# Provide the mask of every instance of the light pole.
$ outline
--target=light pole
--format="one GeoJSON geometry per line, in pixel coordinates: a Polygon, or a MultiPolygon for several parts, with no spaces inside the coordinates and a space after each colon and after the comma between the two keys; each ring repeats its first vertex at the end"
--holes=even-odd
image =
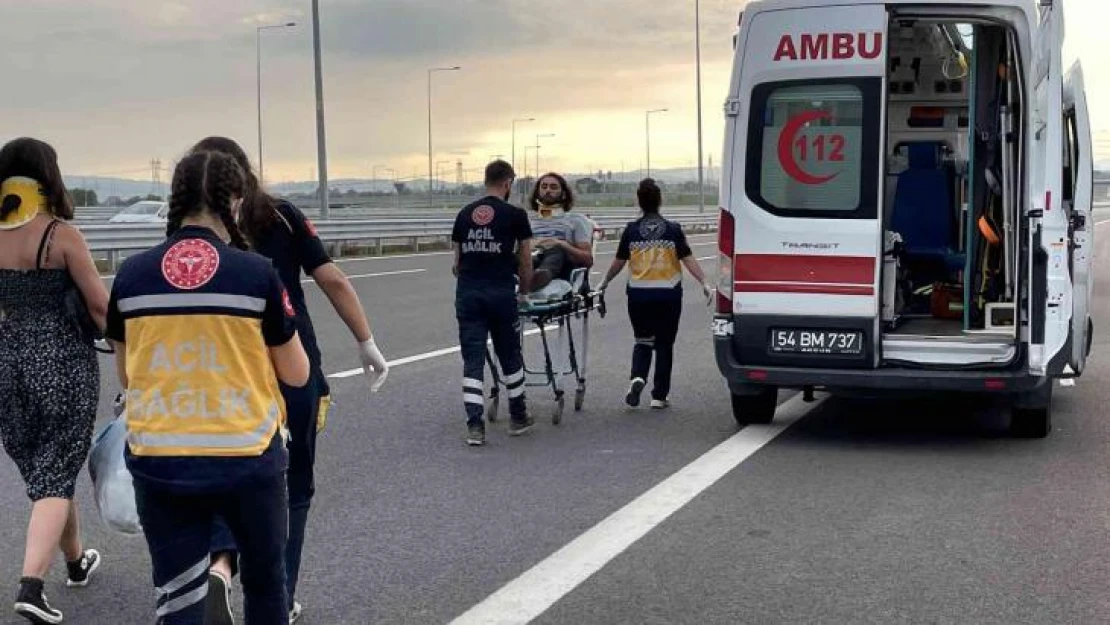
{"type": "Polygon", "coordinates": [[[646,177],[650,177],[651,173],[651,152],[650,121],[651,115],[669,111],[665,108],[646,111],[645,115],[646,125],[646,177]]]}
{"type": "MultiPolygon", "coordinates": [[[[528,158],[529,150],[535,150],[537,146],[531,145],[525,145],[524,148],[524,171],[521,180],[528,177],[528,158]]],[[[528,191],[525,187],[522,190],[522,196],[527,195],[528,191]]]]}
{"type": "Polygon", "coordinates": [[[551,138],[557,136],[554,134],[544,134],[536,136],[535,152],[536,160],[536,180],[538,181],[541,174],[540,169],[540,149],[541,147],[540,140],[544,138],[551,138]]]}
{"type": "Polygon", "coordinates": [[[432,77],[434,73],[462,70],[460,66],[452,66],[454,67],[428,68],[427,95],[428,125],[428,165],[429,187],[429,196],[433,191],[433,143],[432,139],[433,135],[432,124],[432,77]]]}
{"type": "Polygon", "coordinates": [[[440,190],[443,190],[444,188],[441,171],[441,166],[445,164],[450,164],[451,162],[449,159],[444,161],[436,161],[435,166],[435,171],[437,180],[440,186],[440,190]]]}
{"type": "Polygon", "coordinates": [[[320,189],[320,213],[321,219],[326,220],[330,218],[330,208],[326,148],[326,131],[324,110],[322,54],[321,49],[319,6],[319,0],[312,0],[315,88],[316,107],[318,166],[318,181],[320,189]]]}
{"type": "Polygon", "coordinates": [[[704,212],[705,208],[704,177],[703,152],[702,98],[701,56],[700,35],[700,0],[695,0],[695,37],[696,59],[697,124],[698,144],[698,183],[699,205],[699,214],[704,212]]]}
{"type": "Polygon", "coordinates": [[[296,26],[295,22],[288,23],[256,27],[256,68],[257,102],[258,144],[259,182],[264,185],[263,146],[262,94],[261,75],[261,35],[264,30],[291,28],[296,26]]]}
{"type": "MultiPolygon", "coordinates": [[[[515,160],[516,126],[519,123],[525,123],[534,122],[536,118],[522,118],[512,120],[512,165],[515,171],[517,165],[515,160]]],[[[525,168],[527,168],[527,164],[525,164],[525,168]]]]}

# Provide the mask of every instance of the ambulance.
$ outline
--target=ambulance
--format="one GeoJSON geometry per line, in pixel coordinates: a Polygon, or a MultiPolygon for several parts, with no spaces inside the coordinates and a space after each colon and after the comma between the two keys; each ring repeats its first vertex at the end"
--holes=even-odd
{"type": "Polygon", "coordinates": [[[1063,0],[887,0],[766,0],[746,5],[740,17],[728,100],[719,228],[719,282],[713,330],[717,363],[730,388],[734,417],[742,425],[771,423],[780,389],[868,394],[954,392],[1001,394],[1011,399],[1013,436],[1042,438],[1050,432],[1054,380],[1082,375],[1092,343],[1090,263],[1095,231],[1092,215],[1092,143],[1081,68],[1062,69],[1063,0]]]}

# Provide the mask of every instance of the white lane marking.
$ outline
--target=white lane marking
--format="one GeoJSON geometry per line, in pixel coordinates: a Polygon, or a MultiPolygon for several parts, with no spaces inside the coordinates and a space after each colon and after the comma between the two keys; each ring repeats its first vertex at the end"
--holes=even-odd
{"type": "MultiPolygon", "coordinates": [[[[398,359],[387,363],[390,368],[392,368],[458,353],[462,350],[460,346],[454,346],[454,347],[437,350],[398,359]]],[[[358,368],[332,374],[327,376],[330,379],[344,379],[364,374],[363,368],[358,368]]],[[[539,328],[524,331],[523,336],[532,336],[540,333],[539,328]]],[[[556,325],[545,328],[550,331],[557,329],[556,325]]]]}
{"type": "MultiPolygon", "coordinates": [[[[348,275],[347,278],[351,280],[378,277],[423,273],[427,271],[427,269],[414,269],[410,270],[402,270],[385,272],[348,275]]],[[[311,279],[301,280],[301,284],[307,284],[315,282],[311,279]]]]}
{"type": "Polygon", "coordinates": [[[718,257],[716,256],[708,256],[704,257],[700,257],[695,260],[699,261],[704,261],[714,259],[718,257]]]}
{"type": "Polygon", "coordinates": [[[798,395],[779,406],[774,425],[747,427],[703,455],[590,529],[453,621],[452,625],[527,623],[536,618],[655,528],[762,448],[824,401],[808,404],[798,395]]]}

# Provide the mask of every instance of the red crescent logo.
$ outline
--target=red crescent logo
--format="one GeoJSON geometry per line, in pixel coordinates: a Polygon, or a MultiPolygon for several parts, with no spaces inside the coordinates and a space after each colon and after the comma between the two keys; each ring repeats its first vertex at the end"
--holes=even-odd
{"type": "Polygon", "coordinates": [[[285,314],[290,317],[295,317],[296,313],[287,290],[283,289],[282,296],[282,302],[285,314]]]}
{"type": "Polygon", "coordinates": [[[318,237],[318,232],[314,224],[310,219],[306,218],[305,223],[306,229],[310,236],[314,237],[318,237]]]}
{"type": "Polygon", "coordinates": [[[815,110],[801,113],[789,119],[783,128],[781,132],[778,144],[778,156],[780,164],[785,172],[792,178],[806,185],[814,185],[823,184],[830,181],[839,175],[839,173],[823,176],[817,176],[805,171],[794,157],[794,144],[798,134],[806,124],[814,121],[831,119],[831,114],[825,111],[815,110]]]}
{"type": "Polygon", "coordinates": [[[495,212],[493,208],[487,205],[483,205],[474,209],[472,215],[472,219],[475,224],[479,226],[485,226],[491,223],[495,216],[495,212]]]}
{"type": "Polygon", "coordinates": [[[201,239],[186,239],[175,244],[166,252],[162,260],[161,267],[164,278],[174,287],[184,290],[194,290],[208,283],[216,273],[220,264],[220,257],[216,248],[210,243],[201,239]]]}

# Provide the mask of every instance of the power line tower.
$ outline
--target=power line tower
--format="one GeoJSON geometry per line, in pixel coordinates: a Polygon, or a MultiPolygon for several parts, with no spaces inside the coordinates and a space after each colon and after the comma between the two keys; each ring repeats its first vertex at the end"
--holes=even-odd
{"type": "Polygon", "coordinates": [[[162,164],[159,158],[155,158],[150,161],[151,169],[151,180],[152,184],[150,194],[153,195],[158,195],[161,188],[161,168],[162,164]]]}

